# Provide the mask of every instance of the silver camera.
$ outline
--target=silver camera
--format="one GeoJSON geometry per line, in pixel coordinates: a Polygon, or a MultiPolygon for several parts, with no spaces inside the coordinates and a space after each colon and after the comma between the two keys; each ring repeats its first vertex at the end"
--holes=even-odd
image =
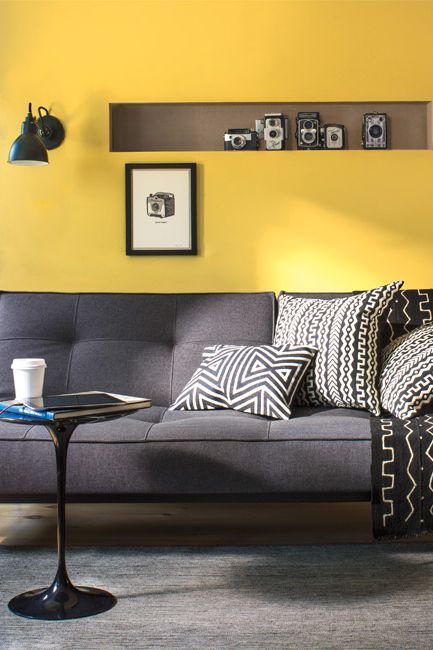
{"type": "Polygon", "coordinates": [[[224,150],[257,150],[259,146],[259,141],[257,132],[247,128],[230,128],[224,135],[224,150]]]}
{"type": "Polygon", "coordinates": [[[273,114],[265,114],[264,119],[260,120],[256,120],[256,129],[260,134],[262,133],[265,141],[267,150],[281,150],[285,149],[285,141],[288,136],[288,121],[284,114],[278,113],[273,114]]]}
{"type": "Polygon", "coordinates": [[[345,145],[345,126],[338,124],[325,124],[321,129],[321,135],[323,148],[328,149],[343,149],[345,145]]]}
{"type": "Polygon", "coordinates": [[[386,113],[365,113],[363,120],[363,133],[362,144],[365,149],[385,149],[388,145],[388,118],[386,113]]]}
{"type": "Polygon", "coordinates": [[[173,193],[157,192],[154,194],[150,194],[147,198],[147,216],[152,217],[166,218],[175,215],[175,197],[173,193]]]}

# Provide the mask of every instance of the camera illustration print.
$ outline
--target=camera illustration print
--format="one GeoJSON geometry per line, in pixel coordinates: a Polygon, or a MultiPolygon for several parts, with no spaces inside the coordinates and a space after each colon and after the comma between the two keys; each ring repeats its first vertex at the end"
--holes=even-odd
{"type": "Polygon", "coordinates": [[[175,196],[173,193],[165,192],[157,192],[154,194],[150,194],[147,198],[146,205],[147,203],[147,217],[154,218],[164,219],[175,215],[175,196]]]}
{"type": "Polygon", "coordinates": [[[127,254],[196,254],[196,167],[194,163],[154,164],[126,164],[127,231],[127,254]]]}

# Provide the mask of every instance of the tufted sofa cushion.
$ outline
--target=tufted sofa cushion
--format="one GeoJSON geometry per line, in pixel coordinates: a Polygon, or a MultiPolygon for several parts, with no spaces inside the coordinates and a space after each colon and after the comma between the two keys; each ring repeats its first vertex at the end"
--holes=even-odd
{"type": "Polygon", "coordinates": [[[257,344],[271,343],[275,317],[275,298],[273,293],[177,294],[114,294],[14,293],[2,292],[0,296],[0,397],[5,398],[13,394],[11,362],[14,357],[44,357],[48,364],[44,389],[46,394],[97,389],[148,397],[155,405],[168,406],[178,394],[198,364],[204,347],[214,343],[257,344]]]}
{"type": "MultiPolygon", "coordinates": [[[[127,501],[136,498],[171,498],[175,495],[225,496],[240,498],[246,495],[283,495],[286,500],[368,500],[370,496],[370,474],[371,450],[368,412],[352,409],[298,408],[290,421],[272,421],[258,416],[232,411],[187,412],[162,410],[154,414],[159,420],[153,422],[137,419],[137,413],[118,420],[79,427],[72,438],[69,453],[67,490],[70,500],[102,500],[116,498],[127,501]]],[[[8,461],[2,464],[0,475],[0,495],[5,500],[54,500],[56,481],[54,449],[47,430],[40,426],[19,426],[0,422],[0,442],[2,457],[8,461]]]]}

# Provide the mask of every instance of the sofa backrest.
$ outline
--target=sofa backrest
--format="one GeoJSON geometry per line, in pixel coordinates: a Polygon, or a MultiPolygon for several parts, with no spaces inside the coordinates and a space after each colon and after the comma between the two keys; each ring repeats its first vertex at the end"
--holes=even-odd
{"type": "Polygon", "coordinates": [[[44,389],[45,394],[96,389],[147,397],[157,405],[165,406],[173,401],[200,362],[202,350],[206,345],[218,343],[247,344],[271,344],[275,321],[275,297],[273,293],[165,294],[127,294],[85,293],[79,294],[2,292],[0,296],[0,398],[13,396],[11,362],[14,357],[43,357],[48,361],[44,389]]]}
{"type": "MultiPolygon", "coordinates": [[[[248,344],[271,344],[273,335],[276,307],[274,293],[168,294],[126,294],[86,293],[81,294],[0,292],[0,398],[13,396],[11,362],[14,357],[44,357],[47,361],[45,393],[98,389],[148,397],[157,405],[166,406],[175,399],[199,363],[204,346],[219,343],[248,344]]],[[[393,302],[384,334],[383,345],[422,324],[433,322],[433,289],[401,291],[393,302]]],[[[305,297],[329,299],[352,295],[348,293],[297,293],[305,297]]]]}

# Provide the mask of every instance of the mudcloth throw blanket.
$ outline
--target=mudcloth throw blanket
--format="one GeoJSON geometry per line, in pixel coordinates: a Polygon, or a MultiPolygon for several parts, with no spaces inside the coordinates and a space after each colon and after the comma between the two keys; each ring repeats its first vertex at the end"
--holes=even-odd
{"type": "MultiPolygon", "coordinates": [[[[433,530],[433,413],[407,420],[401,420],[391,417],[371,417],[372,451],[372,501],[373,531],[375,538],[380,539],[406,537],[433,530]]],[[[383,346],[400,336],[413,330],[421,325],[426,325],[433,322],[433,289],[421,289],[417,290],[402,290],[394,301],[386,325],[383,346]]]]}
{"type": "Polygon", "coordinates": [[[372,504],[373,534],[376,539],[392,539],[412,536],[433,531],[433,413],[408,420],[402,420],[395,418],[371,417],[372,450],[372,504]]]}

